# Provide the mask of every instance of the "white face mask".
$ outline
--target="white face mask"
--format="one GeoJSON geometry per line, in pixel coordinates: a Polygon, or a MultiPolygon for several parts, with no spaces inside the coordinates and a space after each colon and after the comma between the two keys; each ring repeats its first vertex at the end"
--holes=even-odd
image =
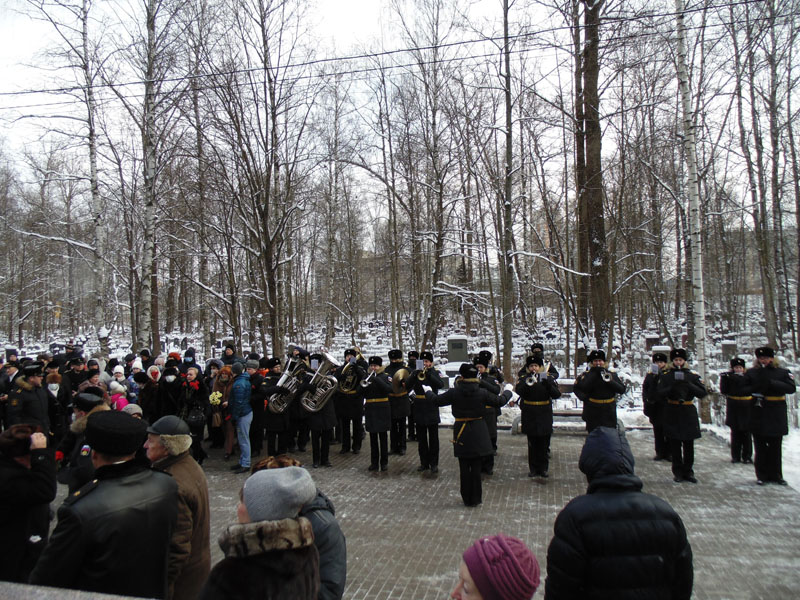
{"type": "Polygon", "coordinates": [[[173,382],[176,378],[176,376],[172,375],[169,375],[165,376],[165,381],[168,382],[173,382]]]}
{"type": "Polygon", "coordinates": [[[51,393],[55,395],[57,394],[60,386],[56,383],[50,383],[52,384],[48,384],[48,388],[51,393]]]}

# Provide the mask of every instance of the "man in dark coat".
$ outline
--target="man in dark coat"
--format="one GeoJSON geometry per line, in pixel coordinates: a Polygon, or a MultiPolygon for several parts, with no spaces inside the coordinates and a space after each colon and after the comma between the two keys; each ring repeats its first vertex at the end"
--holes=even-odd
{"type": "Polygon", "coordinates": [[[389,394],[392,388],[387,376],[382,371],[382,357],[373,355],[369,360],[369,375],[360,383],[365,401],[365,418],[366,430],[369,434],[371,459],[369,471],[377,471],[380,463],[380,471],[388,471],[388,433],[391,427],[392,414],[389,402],[389,394]]]}
{"type": "Polygon", "coordinates": [[[557,516],[554,526],[554,535],[548,548],[545,596],[548,600],[613,598],[623,600],[650,598],[689,599],[692,593],[693,579],[692,552],[682,520],[670,505],[660,498],[642,492],[642,481],[634,475],[634,459],[624,433],[616,429],[597,427],[588,435],[579,460],[579,468],[587,476],[588,486],[587,494],[572,499],[557,516]]]}
{"type": "Polygon", "coordinates": [[[32,426],[23,424],[11,426],[0,435],[0,527],[3,542],[0,546],[0,580],[25,583],[47,541],[49,529],[49,504],[56,496],[55,464],[52,450],[47,449],[47,437],[32,426]]]}
{"type": "Polygon", "coordinates": [[[76,395],[79,387],[87,378],[87,372],[85,368],[85,360],[80,356],[75,356],[67,362],[68,368],[63,374],[62,383],[66,388],[70,397],[76,395]]]}
{"type": "Polygon", "coordinates": [[[720,392],[726,396],[726,414],[725,423],[730,429],[731,463],[752,463],[752,437],[749,429],[751,416],[752,394],[749,381],[745,374],[746,368],[744,359],[736,357],[730,360],[731,370],[720,374],[720,392]]]}
{"type": "Polygon", "coordinates": [[[211,559],[210,550],[210,514],[208,484],[203,470],[190,454],[189,449],[193,442],[188,424],[176,416],[170,415],[161,418],[147,429],[146,454],[154,469],[170,474],[178,485],[177,506],[177,520],[171,543],[169,555],[169,599],[174,600],[195,600],[210,572],[211,559]]]}
{"type": "Polygon", "coordinates": [[[438,429],[440,420],[438,401],[436,397],[438,391],[444,387],[444,383],[433,364],[433,354],[425,350],[422,354],[423,370],[414,369],[406,380],[405,388],[414,395],[413,412],[418,444],[418,453],[420,460],[420,465],[417,469],[418,473],[430,469],[431,473],[437,473],[439,460],[439,434],[438,429]],[[426,393],[426,386],[433,393],[433,397],[428,397],[426,393]]]}
{"type": "Polygon", "coordinates": [[[607,368],[605,352],[601,350],[592,350],[587,358],[591,367],[577,378],[574,387],[574,393],[583,403],[582,416],[588,432],[599,426],[612,427],[617,427],[616,402],[616,395],[625,393],[626,387],[619,379],[616,373],[607,368]]]}
{"type": "Polygon", "coordinates": [[[367,363],[362,359],[358,359],[359,354],[356,349],[351,348],[344,351],[344,364],[336,369],[334,374],[340,384],[334,399],[335,409],[339,425],[342,446],[339,453],[344,454],[348,453],[359,454],[362,442],[364,402],[360,382],[366,377],[367,363]]]}
{"type": "Polygon", "coordinates": [[[250,355],[245,364],[245,370],[249,376],[251,389],[250,402],[253,417],[251,423],[249,436],[251,452],[251,457],[259,456],[263,448],[264,434],[264,401],[265,399],[264,390],[261,385],[264,379],[259,370],[259,360],[250,355]]]}
{"type": "MultiPolygon", "coordinates": [[[[479,386],[494,396],[501,392],[502,374],[492,363],[492,353],[486,350],[481,350],[473,360],[478,372],[479,386]]],[[[485,405],[484,418],[486,422],[493,450],[491,454],[484,457],[481,472],[492,476],[494,468],[494,458],[497,452],[497,442],[498,436],[497,419],[501,414],[501,407],[493,404],[485,405]]]]}
{"type": "Polygon", "coordinates": [[[699,374],[687,368],[688,354],[685,349],[673,349],[669,355],[673,366],[659,377],[656,393],[660,401],[665,402],[664,421],[664,432],[669,441],[674,481],[678,483],[683,482],[698,483],[693,471],[694,455],[694,440],[701,437],[698,412],[693,400],[703,398],[707,393],[706,388],[699,374]]]}
{"type": "Polygon", "coordinates": [[[788,434],[788,424],[786,394],[793,394],[796,390],[795,380],[791,372],[776,365],[774,359],[774,350],[767,346],[756,349],[757,365],[747,371],[746,376],[750,384],[754,400],[751,415],[750,429],[753,435],[755,444],[755,469],[758,485],[770,482],[787,485],[782,475],[782,437],[788,434]]]}
{"type": "Polygon", "coordinates": [[[197,369],[199,373],[203,373],[203,367],[196,362],[196,352],[193,347],[189,347],[184,353],[183,359],[179,367],[180,373],[185,374],[188,370],[188,369],[193,367],[197,369]]]}
{"type": "Polygon", "coordinates": [[[499,396],[480,387],[477,368],[471,363],[463,363],[459,369],[460,378],[455,386],[437,398],[439,406],[452,405],[452,413],[455,419],[453,434],[454,456],[459,459],[460,479],[460,491],[464,504],[469,507],[475,507],[482,503],[481,471],[483,458],[493,452],[488,430],[484,416],[486,405],[499,406],[506,403],[511,397],[511,392],[507,391],[499,396]]]}
{"type": "Polygon", "coordinates": [[[266,431],[267,447],[267,456],[274,456],[286,453],[289,445],[290,427],[288,411],[277,413],[270,409],[270,402],[274,398],[289,391],[285,388],[280,388],[277,384],[281,377],[281,368],[280,358],[274,357],[267,360],[265,365],[268,370],[261,384],[261,394],[264,399],[265,408],[264,413],[264,426],[266,431]]]}
{"type": "Polygon", "coordinates": [[[553,417],[552,400],[560,397],[561,393],[554,379],[545,372],[542,357],[535,355],[530,355],[526,360],[528,374],[525,378],[521,378],[515,390],[520,397],[519,403],[521,410],[521,428],[528,440],[528,453],[529,477],[535,477],[548,478],[549,461],[548,450],[553,429],[553,417]]]}
{"type": "Polygon", "coordinates": [[[73,420],[68,431],[56,449],[56,461],[61,465],[57,476],[59,482],[68,486],[68,493],[71,495],[93,479],[95,470],[91,456],[92,449],[86,441],[86,428],[89,415],[98,412],[111,410],[103,400],[101,390],[97,388],[89,388],[72,399],[73,420]]]}
{"type": "Polygon", "coordinates": [[[667,356],[661,352],[655,352],[652,356],[652,362],[651,371],[646,375],[642,385],[643,409],[644,414],[648,417],[653,427],[655,452],[654,459],[658,461],[670,459],[669,443],[664,433],[664,402],[656,394],[658,379],[666,370],[667,356]]]}
{"type": "MultiPolygon", "coordinates": [[[[297,400],[301,406],[308,414],[309,427],[311,432],[312,458],[313,467],[318,468],[319,466],[332,467],[329,456],[333,434],[337,421],[334,403],[330,397],[317,411],[308,410],[301,400],[307,395],[313,397],[317,392],[317,387],[313,380],[314,375],[309,373],[306,378],[307,382],[300,387],[297,400]]],[[[310,359],[314,372],[329,363],[322,354],[311,354],[310,359]]],[[[330,373],[320,373],[319,383],[328,383],[324,378],[330,373]]]]}
{"type": "Polygon", "coordinates": [[[92,457],[96,471],[94,480],[67,498],[58,510],[58,523],[30,578],[32,584],[59,587],[112,594],[166,599],[168,591],[168,554],[177,514],[177,484],[170,476],[153,470],[133,458],[145,439],[147,423],[118,410],[92,414],[87,421],[86,438],[92,449],[92,457]]]}
{"type": "Polygon", "coordinates": [[[394,382],[389,393],[389,399],[391,411],[390,450],[393,454],[405,455],[407,447],[407,439],[406,422],[411,410],[408,392],[404,387],[404,383],[408,374],[408,370],[403,360],[402,353],[399,349],[391,349],[388,354],[390,362],[384,371],[389,380],[394,382]],[[393,381],[397,376],[401,379],[393,381]]]}
{"type": "Polygon", "coordinates": [[[44,434],[48,435],[50,431],[49,410],[49,403],[47,395],[42,386],[44,365],[40,362],[32,362],[25,365],[22,369],[23,375],[14,379],[14,386],[8,397],[6,420],[8,426],[19,424],[27,424],[39,427],[44,434]]]}

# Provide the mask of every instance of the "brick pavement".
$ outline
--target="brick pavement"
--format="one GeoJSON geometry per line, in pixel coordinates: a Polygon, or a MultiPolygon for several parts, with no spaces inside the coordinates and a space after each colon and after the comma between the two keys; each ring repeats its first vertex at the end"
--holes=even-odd
{"type": "MultiPolygon", "coordinates": [[[[446,598],[454,583],[461,553],[475,538],[500,531],[524,539],[539,558],[544,576],[546,551],[556,513],[574,496],[585,492],[585,479],[576,466],[584,438],[583,434],[557,433],[552,440],[551,478],[544,484],[528,478],[525,437],[501,431],[494,475],[484,481],[482,506],[475,508],[464,508],[458,490],[458,465],[449,442],[450,430],[442,428],[440,470],[438,476],[417,473],[416,443],[409,442],[407,456],[391,456],[388,473],[368,473],[369,455],[368,438],[360,455],[338,455],[339,446],[332,446],[333,468],[310,469],[320,488],[332,498],[348,544],[348,581],[346,599],[400,599],[417,600],[446,598]]],[[[694,552],[695,585],[694,599],[779,599],[800,598],[800,495],[795,489],[776,486],[757,487],[751,466],[730,464],[727,445],[706,432],[696,445],[696,473],[699,485],[673,483],[668,463],[652,461],[652,434],[648,431],[631,431],[628,435],[637,462],[635,471],[644,481],[644,490],[667,499],[684,519],[694,552]]],[[[225,526],[234,521],[239,489],[246,476],[230,474],[228,467],[215,453],[205,464],[212,495],[212,562],[221,559],[221,552],[213,541],[225,526]]],[[[296,455],[301,460],[310,460],[310,451],[296,455]]],[[[544,597],[542,587],[535,598],[544,597]]]]}

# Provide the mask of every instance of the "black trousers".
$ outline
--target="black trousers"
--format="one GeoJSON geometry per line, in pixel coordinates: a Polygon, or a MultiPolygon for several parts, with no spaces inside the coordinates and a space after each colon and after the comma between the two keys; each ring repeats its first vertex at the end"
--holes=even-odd
{"type": "Polygon", "coordinates": [[[374,433],[370,432],[370,439],[371,466],[378,466],[379,462],[381,467],[388,466],[388,437],[387,432],[382,432],[374,433]]]}
{"type": "Polygon", "coordinates": [[[320,431],[311,430],[312,456],[312,462],[316,465],[324,465],[330,462],[329,457],[330,446],[333,433],[332,429],[320,431]]]}
{"type": "Polygon", "coordinates": [[[782,472],[782,436],[768,436],[754,435],[755,454],[754,463],[757,480],[775,482],[783,479],[782,472]]]}
{"type": "Polygon", "coordinates": [[[694,440],[681,440],[669,439],[672,463],[672,473],[677,477],[685,478],[694,475],[693,469],[694,457],[694,440]]]}
{"type": "Polygon", "coordinates": [[[535,474],[542,474],[548,471],[549,467],[548,451],[551,435],[539,436],[527,434],[528,448],[528,457],[529,471],[535,474]]]}
{"type": "Polygon", "coordinates": [[[346,451],[353,450],[360,450],[362,444],[363,434],[362,418],[343,418],[339,420],[340,425],[342,449],[346,451]],[[351,436],[351,428],[352,430],[352,439],[351,436]]]}
{"type": "Polygon", "coordinates": [[[310,427],[307,419],[292,419],[290,422],[291,429],[290,446],[292,446],[294,441],[299,451],[304,451],[310,438],[310,427]]]}
{"type": "Polygon", "coordinates": [[[396,419],[392,418],[391,422],[390,445],[392,451],[396,453],[405,452],[407,444],[406,433],[406,417],[396,419]]]}
{"type": "Polygon", "coordinates": [[[438,424],[432,425],[416,425],[418,440],[418,452],[421,466],[431,467],[438,466],[439,458],[439,447],[438,424]]]}
{"type": "Polygon", "coordinates": [[[495,460],[495,455],[497,451],[497,436],[495,436],[490,438],[494,452],[492,454],[482,457],[482,472],[489,474],[493,472],[495,460]]]}
{"type": "Polygon", "coordinates": [[[482,502],[481,468],[483,461],[483,457],[472,457],[470,458],[459,458],[460,480],[460,489],[462,500],[466,506],[476,506],[482,502]]]}
{"type": "Polygon", "coordinates": [[[417,440],[417,428],[414,417],[412,412],[408,417],[408,440],[415,441],[417,440]]]}
{"type": "Polygon", "coordinates": [[[753,450],[753,444],[751,435],[749,431],[738,431],[731,429],[730,435],[731,447],[731,454],[732,460],[736,462],[752,460],[753,450]]]}
{"type": "Polygon", "coordinates": [[[670,459],[670,444],[664,433],[664,429],[662,424],[656,425],[654,423],[653,427],[654,439],[655,455],[660,458],[666,460],[670,459]]]}
{"type": "Polygon", "coordinates": [[[191,447],[191,452],[192,456],[201,466],[204,460],[208,456],[202,446],[205,424],[201,426],[190,429],[192,442],[191,447]]]}
{"type": "Polygon", "coordinates": [[[281,454],[285,454],[288,450],[290,438],[289,432],[279,432],[267,431],[266,434],[268,456],[276,456],[281,454]]]}

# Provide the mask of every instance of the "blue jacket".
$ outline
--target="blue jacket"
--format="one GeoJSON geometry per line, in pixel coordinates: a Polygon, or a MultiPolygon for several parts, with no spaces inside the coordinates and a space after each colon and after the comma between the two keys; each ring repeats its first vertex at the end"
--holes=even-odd
{"type": "Polygon", "coordinates": [[[229,410],[233,419],[238,419],[252,412],[250,401],[251,392],[250,377],[246,372],[236,377],[232,385],[229,401],[229,410]]]}

